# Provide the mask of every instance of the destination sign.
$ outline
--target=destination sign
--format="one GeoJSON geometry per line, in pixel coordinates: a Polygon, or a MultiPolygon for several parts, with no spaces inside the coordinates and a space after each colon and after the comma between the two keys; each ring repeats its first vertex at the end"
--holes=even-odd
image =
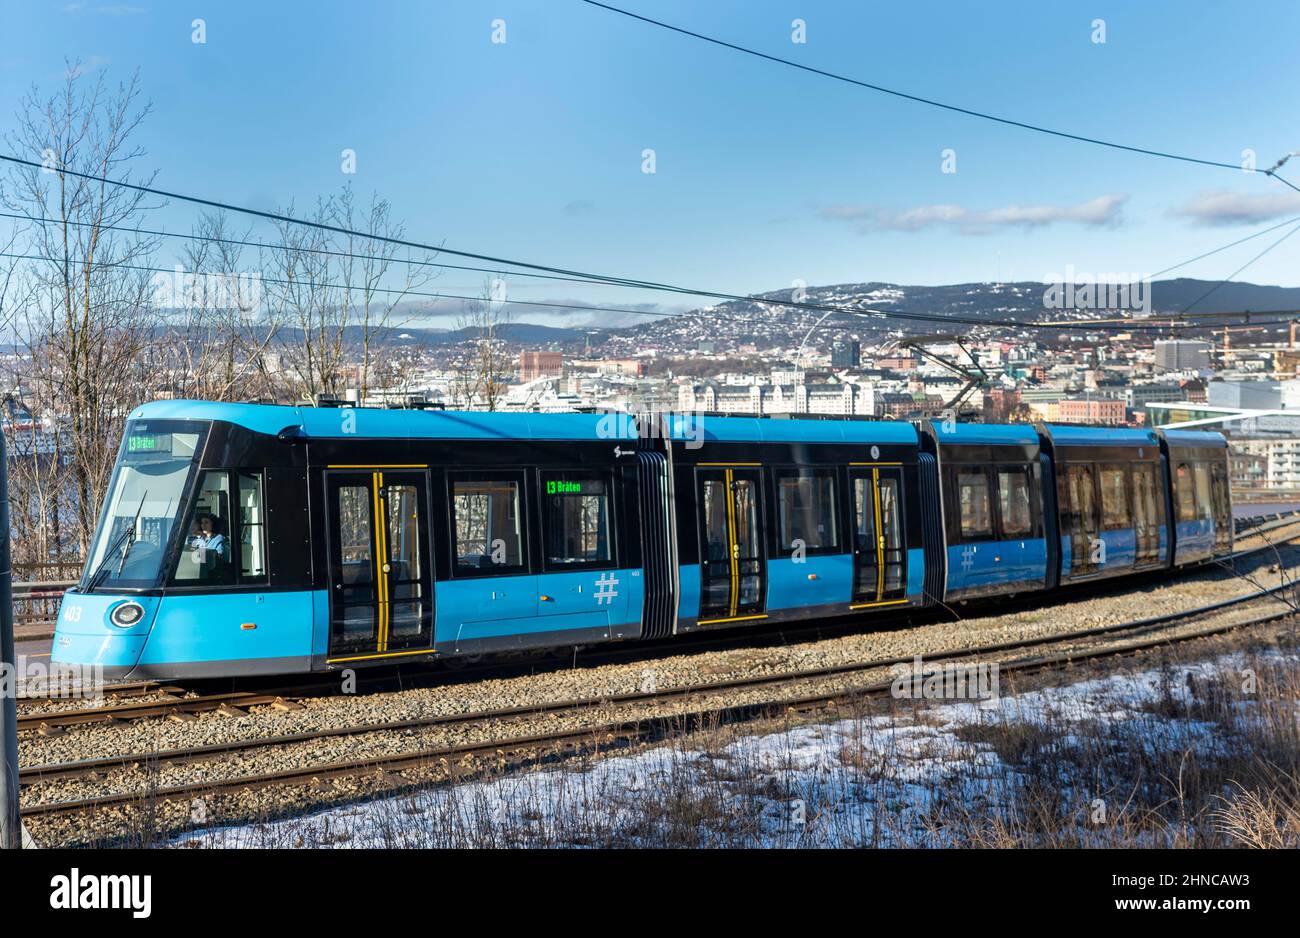
{"type": "Polygon", "coordinates": [[[129,431],[126,440],[126,454],[131,455],[146,455],[155,454],[189,456],[193,443],[198,437],[194,434],[175,434],[171,432],[146,432],[137,428],[129,431]]]}
{"type": "Polygon", "coordinates": [[[170,451],[170,434],[135,434],[127,437],[127,450],[129,453],[170,451]]]}
{"type": "Polygon", "coordinates": [[[545,482],[546,495],[603,495],[605,491],[605,485],[603,481],[597,480],[558,480],[552,479],[545,482]]]}

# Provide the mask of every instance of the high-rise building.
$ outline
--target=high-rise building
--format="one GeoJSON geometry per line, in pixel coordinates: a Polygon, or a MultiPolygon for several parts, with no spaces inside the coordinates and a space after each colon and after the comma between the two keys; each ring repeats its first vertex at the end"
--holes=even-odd
{"type": "Polygon", "coordinates": [[[1210,369],[1210,343],[1198,340],[1158,340],[1154,342],[1155,364],[1158,369],[1169,371],[1201,371],[1210,369]]]}
{"type": "Polygon", "coordinates": [[[861,357],[860,342],[852,340],[848,341],[836,341],[832,347],[831,362],[833,368],[841,369],[856,368],[860,365],[861,357]]]}

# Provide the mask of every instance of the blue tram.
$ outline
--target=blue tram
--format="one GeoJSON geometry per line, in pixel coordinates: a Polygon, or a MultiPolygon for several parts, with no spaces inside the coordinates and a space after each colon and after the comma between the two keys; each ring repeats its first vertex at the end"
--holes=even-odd
{"type": "Polygon", "coordinates": [[[169,401],[146,404],[131,413],[82,579],[63,599],[52,652],[55,663],[100,664],[112,678],[171,679],[299,672],[652,638],[755,623],[880,616],[935,604],[1062,588],[1082,581],[1204,562],[1232,551],[1226,441],[1220,434],[1053,426],[938,425],[928,422],[602,414],[508,414],[169,401]]]}

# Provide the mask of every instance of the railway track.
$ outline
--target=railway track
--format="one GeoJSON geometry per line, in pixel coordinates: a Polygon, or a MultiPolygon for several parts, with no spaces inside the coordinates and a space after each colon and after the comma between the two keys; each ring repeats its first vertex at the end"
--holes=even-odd
{"type": "MultiPolygon", "coordinates": [[[[183,722],[201,713],[217,712],[240,716],[247,708],[269,706],[285,710],[295,709],[305,697],[339,694],[340,685],[336,677],[263,688],[186,696],[183,687],[143,681],[104,687],[105,703],[98,706],[65,710],[37,710],[18,713],[18,729],[55,735],[72,726],[117,723],[159,717],[183,722]],[[120,704],[117,700],[144,696],[152,699],[120,704]]],[[[830,637],[860,628],[860,624],[830,625],[816,624],[788,624],[721,634],[702,633],[668,641],[617,646],[584,652],[583,663],[589,665],[624,662],[631,656],[651,658],[656,655],[725,650],[753,643],[776,634],[789,641],[812,637],[830,637]]],[[[471,680],[481,673],[495,676],[536,666],[539,660],[526,658],[524,664],[499,661],[455,671],[433,669],[413,675],[407,671],[400,687],[427,686],[425,682],[443,683],[448,679],[471,680]]],[[[1217,563],[1227,565],[1300,539],[1300,531],[1282,541],[1267,543],[1236,552],[1217,563]]],[[[1121,581],[1079,585],[1061,598],[1083,598],[1088,590],[1106,591],[1133,585],[1121,581]]],[[[1290,516],[1267,521],[1251,533],[1256,535],[1300,524],[1300,518],[1290,516]]],[[[359,674],[358,680],[379,691],[395,683],[392,674],[359,674]]],[[[1015,604],[1036,601],[1032,598],[1006,601],[1002,604],[1014,608],[1015,604]]],[[[26,698],[29,703],[43,698],[35,696],[26,698]]],[[[1252,593],[1237,600],[1248,601],[1252,593]]]]}
{"type": "MultiPolygon", "coordinates": [[[[368,775],[378,775],[384,789],[411,785],[397,773],[412,769],[444,765],[454,772],[457,764],[487,756],[497,763],[521,764],[556,757],[567,751],[654,740],[671,731],[717,721],[730,722],[775,712],[831,709],[851,701],[888,696],[893,680],[811,693],[799,693],[800,685],[820,679],[847,678],[913,662],[914,657],[881,659],[627,694],[341,728],[154,753],[145,753],[26,768],[20,772],[20,785],[28,789],[50,781],[98,777],[117,770],[145,770],[211,759],[273,746],[286,746],[339,736],[357,736],[482,723],[522,724],[543,716],[583,716],[618,708],[689,704],[690,710],[608,719],[578,728],[563,729],[308,766],[257,775],[167,787],[147,792],[126,791],[84,799],[24,805],[24,816],[43,818],[85,814],[108,808],[128,807],[143,800],[178,801],[283,785],[325,784],[331,780],[368,775]],[[707,702],[718,694],[762,691],[762,700],[737,703],[707,702]]],[[[998,664],[1000,673],[1050,669],[1081,661],[1131,654],[1147,649],[1295,617],[1297,613],[1293,584],[1285,585],[1179,612],[1049,636],[956,649],[922,656],[924,662],[978,662],[992,655],[1101,639],[1108,642],[1093,648],[1068,647],[998,664]],[[1256,603],[1269,607],[1251,618],[1213,621],[1227,610],[1256,603]],[[1199,620],[1211,620],[1205,627],[1173,636],[1163,632],[1169,627],[1194,623],[1199,620]],[[1108,641],[1118,637],[1129,637],[1117,645],[1108,641]]]]}
{"type": "MultiPolygon", "coordinates": [[[[101,689],[104,696],[114,699],[122,699],[149,696],[156,694],[182,694],[186,692],[186,688],[157,681],[141,681],[122,683],[106,684],[101,689]]],[[[51,695],[48,687],[42,688],[22,688],[17,698],[20,704],[45,703],[56,703],[58,698],[51,695]]]]}
{"type": "Polygon", "coordinates": [[[18,730],[34,730],[49,735],[72,726],[91,724],[104,724],[149,718],[166,717],[179,720],[192,719],[196,714],[217,711],[239,716],[245,708],[269,705],[288,710],[300,706],[278,693],[260,693],[245,691],[206,695],[192,698],[179,697],[160,691],[150,692],[156,699],[132,703],[112,704],[101,707],[83,708],[73,710],[19,714],[18,730]]]}

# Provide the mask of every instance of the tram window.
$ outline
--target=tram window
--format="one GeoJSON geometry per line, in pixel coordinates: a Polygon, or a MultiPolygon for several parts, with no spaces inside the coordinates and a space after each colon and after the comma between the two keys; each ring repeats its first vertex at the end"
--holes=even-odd
{"type": "Polygon", "coordinates": [[[542,473],[542,491],[544,500],[546,560],[547,566],[568,568],[578,565],[607,564],[611,559],[609,488],[606,480],[597,476],[572,473],[542,473]]]}
{"type": "Polygon", "coordinates": [[[998,468],[998,478],[999,502],[1001,513],[1002,537],[1014,539],[1033,536],[1034,528],[1029,483],[1027,470],[1021,466],[1012,468],[998,468]]]}
{"type": "Polygon", "coordinates": [[[1194,517],[1198,519],[1210,519],[1213,515],[1209,465],[1204,462],[1196,462],[1194,467],[1195,507],[1194,517]]]}
{"type": "Polygon", "coordinates": [[[730,555],[729,548],[727,515],[728,503],[725,479],[719,478],[703,479],[702,488],[703,514],[705,521],[706,561],[727,561],[730,555]]]}
{"type": "Polygon", "coordinates": [[[401,581],[419,580],[421,575],[420,569],[418,492],[415,486],[406,484],[384,486],[388,524],[386,539],[388,554],[387,560],[395,574],[394,579],[401,581]]]}
{"type": "Polygon", "coordinates": [[[883,477],[879,481],[879,489],[883,544],[883,554],[885,563],[883,589],[886,596],[897,594],[904,586],[903,579],[905,559],[903,549],[901,515],[900,484],[899,478],[883,477]]]}
{"type": "Polygon", "coordinates": [[[453,479],[452,484],[452,510],[457,575],[518,571],[523,565],[520,495],[521,483],[516,479],[453,479]]]}
{"type": "Polygon", "coordinates": [[[372,549],[371,517],[372,507],[370,489],[364,485],[341,485],[337,490],[339,527],[339,545],[341,568],[343,582],[349,586],[372,582],[374,567],[372,549]]]}
{"type": "Polygon", "coordinates": [[[1132,527],[1127,476],[1126,468],[1122,465],[1100,465],[1099,472],[1103,529],[1108,530],[1124,529],[1132,527]]]}
{"type": "Polygon", "coordinates": [[[1155,468],[1149,464],[1133,464],[1133,485],[1135,512],[1135,526],[1140,537],[1144,532],[1154,535],[1158,527],[1162,522],[1162,504],[1158,503],[1156,496],[1155,468]]]}
{"type": "Polygon", "coordinates": [[[1215,525],[1215,542],[1217,548],[1226,548],[1231,541],[1232,533],[1230,494],[1226,463],[1222,462],[1211,463],[1211,483],[1213,498],[1213,509],[1215,525]]]}
{"type": "Polygon", "coordinates": [[[1191,467],[1186,463],[1179,463],[1176,469],[1176,482],[1178,521],[1183,522],[1196,520],[1196,511],[1194,485],[1191,467]]]}
{"type": "Polygon", "coordinates": [[[1058,464],[1057,483],[1057,505],[1063,535],[1071,530],[1074,523],[1074,490],[1073,481],[1066,466],[1058,464]]]}
{"type": "Polygon", "coordinates": [[[1075,496],[1074,509],[1085,531],[1094,531],[1096,523],[1095,495],[1092,466],[1087,465],[1069,467],[1075,486],[1075,496]]]}
{"type": "Polygon", "coordinates": [[[263,503],[262,477],[260,473],[238,473],[240,575],[241,580],[266,577],[265,538],[265,527],[263,503]]]}
{"type": "Polygon", "coordinates": [[[989,484],[989,477],[983,470],[971,471],[959,470],[956,475],[960,514],[960,529],[963,540],[974,540],[993,537],[989,484]]]}
{"type": "Polygon", "coordinates": [[[1058,478],[1059,507],[1062,525],[1062,533],[1068,533],[1079,541],[1080,547],[1095,535],[1096,522],[1094,508],[1093,470],[1091,465],[1065,465],[1060,467],[1058,478]]]}
{"type": "Polygon", "coordinates": [[[781,550],[790,551],[800,548],[809,551],[835,551],[839,546],[834,471],[812,473],[778,472],[776,483],[781,550]]]}
{"type": "Polygon", "coordinates": [[[873,480],[868,476],[857,476],[852,479],[853,488],[852,497],[854,507],[855,529],[854,534],[856,551],[869,551],[874,558],[877,545],[876,520],[876,501],[873,480]]]}
{"type": "Polygon", "coordinates": [[[230,485],[229,474],[225,471],[208,471],[202,475],[178,560],[175,581],[182,583],[227,584],[234,581],[234,567],[231,562],[230,485]]]}
{"type": "Polygon", "coordinates": [[[1211,463],[1211,485],[1213,497],[1213,506],[1216,523],[1225,522],[1230,516],[1230,491],[1227,476],[1226,467],[1222,462],[1211,463]]]}

